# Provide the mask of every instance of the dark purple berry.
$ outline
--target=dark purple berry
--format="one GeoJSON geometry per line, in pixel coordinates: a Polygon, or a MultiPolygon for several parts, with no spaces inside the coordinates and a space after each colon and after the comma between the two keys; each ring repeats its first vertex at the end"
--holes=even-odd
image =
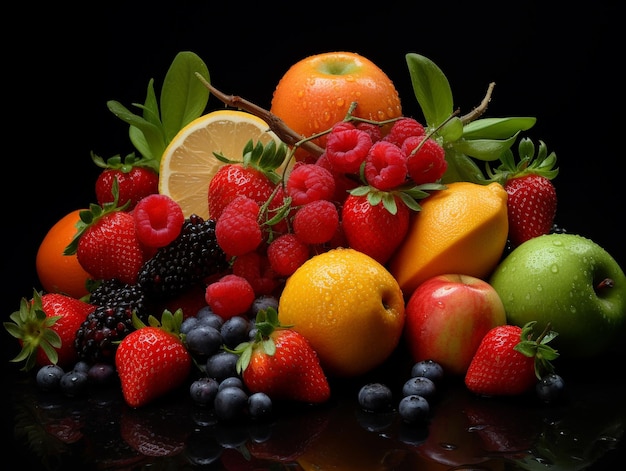
{"type": "Polygon", "coordinates": [[[249,340],[248,333],[251,327],[249,320],[241,316],[233,316],[225,321],[220,330],[223,341],[226,346],[232,349],[241,343],[249,340]]]}
{"type": "Polygon", "coordinates": [[[270,397],[266,394],[262,392],[258,392],[250,395],[248,399],[248,410],[251,417],[257,419],[261,419],[269,417],[272,413],[272,401],[270,397]]]}
{"type": "Polygon", "coordinates": [[[236,376],[231,376],[226,378],[225,378],[220,382],[219,383],[219,390],[223,389],[227,387],[238,387],[244,390],[244,386],[243,382],[240,377],[236,376]]]}
{"type": "Polygon", "coordinates": [[[536,393],[539,399],[544,403],[548,404],[556,402],[562,395],[565,387],[565,383],[560,375],[553,373],[549,373],[542,378],[536,385],[536,393]]]}
{"type": "Polygon", "coordinates": [[[115,383],[118,379],[118,376],[114,366],[109,363],[96,363],[90,367],[87,373],[90,383],[100,385],[106,385],[115,383]]]}
{"type": "Polygon", "coordinates": [[[432,380],[426,377],[422,376],[417,376],[411,378],[404,383],[402,390],[402,396],[404,397],[412,395],[418,395],[423,397],[428,400],[434,396],[436,392],[436,386],[432,380]]]}
{"type": "Polygon", "coordinates": [[[218,383],[214,378],[202,377],[192,382],[190,386],[190,395],[194,403],[201,405],[212,405],[218,391],[218,383]]]}
{"type": "Polygon", "coordinates": [[[377,412],[384,412],[390,410],[392,406],[392,398],[393,400],[391,389],[386,385],[379,383],[370,383],[361,387],[358,394],[358,402],[361,408],[368,411],[377,412]]]}
{"type": "Polygon", "coordinates": [[[219,382],[228,377],[237,376],[236,364],[239,357],[238,354],[225,351],[219,351],[219,352],[209,357],[206,363],[206,374],[219,382]]]}
{"type": "Polygon", "coordinates": [[[66,373],[60,366],[56,365],[45,365],[40,368],[37,372],[36,377],[36,383],[39,388],[43,391],[55,391],[59,390],[61,377],[66,373]]]}
{"type": "Polygon", "coordinates": [[[89,382],[87,373],[80,371],[71,371],[64,374],[60,379],[59,385],[62,392],[69,397],[77,397],[83,395],[86,391],[88,387],[88,382],[89,382]]]}
{"type": "Polygon", "coordinates": [[[436,383],[443,379],[444,375],[444,371],[441,365],[433,360],[423,360],[414,364],[411,370],[411,377],[425,377],[436,383]]]}
{"type": "Polygon", "coordinates": [[[428,402],[424,397],[416,395],[410,395],[402,398],[399,404],[398,413],[404,422],[411,424],[422,422],[428,418],[430,411],[430,407],[428,402]]]}
{"type": "Polygon", "coordinates": [[[185,335],[185,342],[188,350],[194,355],[206,358],[218,351],[223,342],[222,337],[219,331],[213,327],[206,325],[197,325],[185,335]]]}
{"type": "Polygon", "coordinates": [[[237,420],[244,417],[247,409],[248,400],[248,396],[241,388],[235,387],[227,387],[218,391],[215,397],[214,404],[215,412],[219,420],[228,421],[237,420]]]}

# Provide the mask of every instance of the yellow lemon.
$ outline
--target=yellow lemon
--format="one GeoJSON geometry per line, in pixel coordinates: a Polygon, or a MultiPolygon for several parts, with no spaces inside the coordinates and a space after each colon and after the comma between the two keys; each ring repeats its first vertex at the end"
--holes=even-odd
{"type": "Polygon", "coordinates": [[[217,171],[224,163],[215,157],[213,153],[220,153],[229,159],[241,161],[244,147],[250,139],[255,144],[259,141],[265,144],[273,140],[279,145],[280,139],[270,129],[265,121],[249,113],[237,110],[224,109],[210,112],[194,120],[187,125],[172,139],[161,158],[159,174],[159,193],[169,196],[179,203],[186,218],[195,213],[205,219],[209,218],[208,203],[208,193],[209,183],[217,171]]]}
{"type": "Polygon", "coordinates": [[[281,323],[289,325],[306,337],[317,352],[321,363],[327,374],[340,377],[351,377],[365,373],[384,362],[398,345],[405,321],[405,306],[402,292],[396,280],[383,265],[361,252],[347,248],[337,248],[314,256],[301,265],[288,279],[279,300],[278,315],[281,323]]]}
{"type": "Polygon", "coordinates": [[[468,182],[456,182],[447,184],[447,188],[436,192],[421,202],[422,210],[413,216],[407,236],[388,264],[390,271],[397,280],[407,299],[419,284],[431,277],[442,274],[451,273],[468,275],[483,279],[489,276],[500,260],[506,243],[508,231],[507,202],[507,193],[499,183],[484,185],[468,182]]]}

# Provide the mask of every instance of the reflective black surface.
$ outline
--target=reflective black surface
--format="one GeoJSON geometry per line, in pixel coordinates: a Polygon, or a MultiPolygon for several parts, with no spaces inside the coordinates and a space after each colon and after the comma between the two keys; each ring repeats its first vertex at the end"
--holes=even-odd
{"type": "Polygon", "coordinates": [[[626,427],[626,387],[613,368],[597,361],[558,364],[566,381],[566,394],[559,403],[547,406],[538,402],[533,395],[511,398],[483,398],[472,395],[455,379],[439,385],[436,396],[431,402],[431,417],[423,424],[405,424],[396,413],[374,414],[361,410],[355,400],[362,381],[379,380],[389,383],[397,398],[409,365],[393,356],[384,367],[357,381],[334,381],[332,401],[324,405],[276,404],[272,418],[261,421],[244,420],[230,423],[218,422],[210,409],[192,405],[184,388],[144,408],[133,409],[125,405],[119,389],[93,390],[85,396],[74,398],[38,391],[30,375],[12,374],[11,403],[4,420],[12,423],[11,449],[34,470],[70,469],[77,466],[111,470],[192,469],[230,470],[241,469],[346,470],[444,470],[605,470],[621,462],[626,454],[624,431],[626,427]]]}

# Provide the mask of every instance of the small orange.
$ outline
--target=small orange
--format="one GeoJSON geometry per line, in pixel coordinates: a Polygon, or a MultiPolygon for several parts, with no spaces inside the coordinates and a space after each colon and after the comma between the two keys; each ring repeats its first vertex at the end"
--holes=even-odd
{"type": "MultiPolygon", "coordinates": [[[[303,137],[309,137],[329,129],[336,123],[344,119],[352,103],[357,102],[353,115],[365,119],[380,121],[396,118],[403,114],[399,95],[393,83],[383,70],[367,58],[352,52],[327,52],[304,58],[291,66],[280,80],[273,94],[270,111],[285,122],[287,126],[303,137]]],[[[312,141],[322,147],[325,147],[326,135],[312,141]]],[[[306,154],[299,148],[296,157],[302,158],[306,154]]]]}
{"type": "Polygon", "coordinates": [[[501,258],[506,243],[508,231],[507,202],[507,193],[499,183],[484,185],[468,182],[456,182],[447,184],[447,188],[436,192],[420,202],[422,209],[413,216],[405,239],[388,263],[390,271],[398,281],[407,299],[420,283],[434,276],[449,273],[468,275],[484,279],[493,271],[501,258]]]}
{"type": "Polygon", "coordinates": [[[39,280],[43,288],[47,292],[61,293],[76,298],[80,298],[88,294],[86,283],[91,277],[83,268],[78,261],[76,255],[63,255],[66,246],[70,243],[77,231],[75,225],[79,221],[81,209],[77,209],[65,215],[51,227],[41,242],[36,255],[36,269],[39,280]]]}
{"type": "Polygon", "coordinates": [[[367,372],[383,363],[398,345],[405,321],[405,308],[403,296],[398,284],[385,267],[371,257],[351,248],[337,248],[316,255],[306,261],[288,278],[279,300],[278,314],[280,322],[293,328],[307,338],[318,354],[322,366],[327,374],[340,377],[353,377],[367,372]]]}

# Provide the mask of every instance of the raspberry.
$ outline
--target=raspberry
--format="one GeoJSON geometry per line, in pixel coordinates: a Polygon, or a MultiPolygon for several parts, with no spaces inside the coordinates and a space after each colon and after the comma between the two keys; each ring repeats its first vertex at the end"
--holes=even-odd
{"type": "Polygon", "coordinates": [[[144,245],[148,247],[163,247],[171,243],[180,234],[185,218],[182,209],[178,203],[167,195],[159,194],[151,194],[139,200],[134,209],[133,213],[136,229],[137,239],[144,245]]]}
{"type": "Polygon", "coordinates": [[[256,251],[252,251],[235,258],[232,267],[232,273],[248,280],[257,296],[271,294],[275,291],[279,284],[279,275],[274,272],[271,268],[267,256],[256,251]]]}
{"type": "Polygon", "coordinates": [[[417,185],[434,182],[442,178],[447,168],[447,162],[445,158],[445,151],[434,139],[428,138],[415,153],[414,150],[424,141],[425,136],[408,137],[403,144],[402,148],[408,157],[406,163],[409,176],[414,182],[417,185]]]}
{"type": "Polygon", "coordinates": [[[358,178],[352,178],[347,174],[333,170],[332,166],[329,161],[325,152],[318,159],[316,163],[317,165],[330,171],[333,176],[335,184],[335,188],[334,195],[329,199],[341,205],[347,196],[349,191],[359,185],[358,178]]]}
{"type": "Polygon", "coordinates": [[[404,117],[394,122],[388,133],[383,139],[396,145],[401,148],[403,142],[410,136],[423,136],[425,132],[423,125],[413,118],[408,118],[404,117]]]}
{"type": "Polygon", "coordinates": [[[306,244],[322,244],[330,241],[335,234],[339,221],[339,215],[336,206],[331,202],[327,200],[318,200],[307,204],[298,209],[293,220],[293,227],[294,233],[300,240],[306,244]]]}
{"type": "Polygon", "coordinates": [[[289,233],[280,236],[272,241],[267,248],[267,255],[272,269],[281,276],[288,276],[294,273],[298,267],[302,265],[309,257],[310,253],[309,246],[303,242],[293,233],[289,233]]]}
{"type": "Polygon", "coordinates": [[[380,126],[372,123],[364,122],[359,122],[355,125],[356,129],[364,131],[369,134],[371,138],[373,143],[380,141],[382,138],[382,132],[380,126]]]}
{"type": "Polygon", "coordinates": [[[207,303],[213,312],[226,320],[232,317],[243,314],[250,309],[255,298],[254,290],[248,281],[244,278],[233,274],[229,274],[210,284],[206,287],[205,298],[207,303]]]}
{"type": "Polygon", "coordinates": [[[227,205],[216,223],[215,232],[217,242],[224,252],[231,257],[241,255],[254,250],[260,245],[263,239],[262,231],[257,219],[259,207],[255,201],[245,196],[238,196],[232,202],[227,205]]]}
{"type": "Polygon", "coordinates": [[[361,164],[365,159],[372,145],[372,140],[369,134],[362,130],[353,129],[349,130],[332,131],[328,134],[325,151],[328,159],[333,169],[338,172],[349,173],[358,173],[360,169],[361,164]]]}
{"type": "Polygon", "coordinates": [[[406,154],[397,146],[387,141],[379,141],[372,146],[365,161],[364,176],[369,185],[382,191],[387,191],[404,184],[407,177],[407,171],[406,154]]]}
{"type": "Polygon", "coordinates": [[[287,193],[292,199],[292,204],[296,206],[300,206],[316,200],[326,200],[333,197],[335,190],[335,182],[332,173],[327,169],[321,166],[314,164],[301,164],[294,167],[289,176],[287,183],[287,193]]]}

